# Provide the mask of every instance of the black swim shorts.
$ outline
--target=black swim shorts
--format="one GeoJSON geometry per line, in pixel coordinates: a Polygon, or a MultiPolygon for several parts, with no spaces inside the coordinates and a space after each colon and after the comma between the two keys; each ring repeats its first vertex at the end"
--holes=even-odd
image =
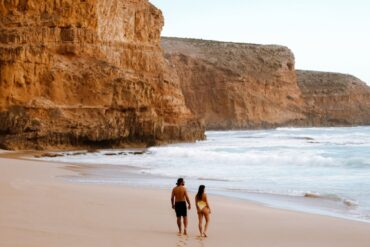
{"type": "Polygon", "coordinates": [[[180,201],[182,202],[175,202],[175,208],[176,216],[178,217],[182,217],[180,216],[186,217],[187,215],[187,211],[186,202],[184,201],[180,201]]]}

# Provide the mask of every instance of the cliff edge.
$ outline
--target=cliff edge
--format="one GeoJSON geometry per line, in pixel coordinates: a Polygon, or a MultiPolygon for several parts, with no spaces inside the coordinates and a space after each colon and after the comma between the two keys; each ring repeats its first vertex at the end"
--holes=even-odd
{"type": "Polygon", "coordinates": [[[177,76],[169,68],[163,57],[160,45],[160,34],[163,24],[162,13],[146,0],[95,0],[75,1],[71,0],[57,1],[10,1],[0,0],[0,148],[13,149],[34,149],[84,147],[117,147],[129,144],[144,145],[175,141],[191,141],[204,138],[204,129],[185,105],[184,99],[177,76]]]}
{"type": "Polygon", "coordinates": [[[234,129],[267,128],[281,126],[296,126],[300,127],[313,126],[345,126],[370,124],[370,88],[363,82],[353,76],[336,73],[331,73],[308,71],[296,71],[293,53],[286,47],[274,45],[265,45],[247,44],[178,38],[162,38],[161,44],[168,63],[172,65],[172,69],[179,76],[186,103],[193,113],[204,120],[207,129],[234,129]]]}
{"type": "Polygon", "coordinates": [[[170,38],[162,38],[162,46],[166,58],[179,77],[187,106],[199,117],[203,119],[208,129],[266,128],[287,125],[306,117],[302,114],[301,107],[303,103],[296,79],[294,55],[287,47],[272,45],[263,45],[232,43],[192,39],[170,38]]]}

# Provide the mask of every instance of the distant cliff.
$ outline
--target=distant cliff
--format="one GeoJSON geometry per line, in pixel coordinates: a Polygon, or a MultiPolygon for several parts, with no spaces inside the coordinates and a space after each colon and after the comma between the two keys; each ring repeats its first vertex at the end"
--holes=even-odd
{"type": "Polygon", "coordinates": [[[297,76],[298,82],[302,93],[302,97],[305,103],[305,110],[306,120],[303,124],[315,126],[337,126],[360,125],[366,125],[370,124],[370,88],[363,82],[354,76],[336,73],[330,73],[311,71],[303,71],[297,70],[297,76]]]}
{"type": "Polygon", "coordinates": [[[115,147],[129,144],[144,145],[175,141],[190,141],[204,138],[204,129],[185,105],[184,99],[177,76],[170,71],[163,57],[160,45],[160,34],[163,24],[162,13],[146,0],[95,0],[75,1],[71,0],[57,1],[10,1],[0,0],[0,148],[17,149],[34,149],[80,147],[115,147]]]}
{"type": "Polygon", "coordinates": [[[282,46],[229,43],[190,39],[162,38],[162,46],[166,58],[179,77],[187,106],[198,116],[204,119],[206,127],[210,129],[253,128],[262,128],[286,125],[304,117],[301,111],[302,101],[299,88],[297,84],[294,66],[294,56],[288,48],[282,46]]]}
{"type": "Polygon", "coordinates": [[[168,62],[179,77],[187,106],[199,117],[203,119],[208,129],[260,128],[283,126],[341,126],[370,124],[370,89],[366,84],[351,76],[338,74],[295,70],[294,56],[288,48],[280,46],[231,43],[191,39],[169,38],[162,38],[161,44],[168,62]]]}

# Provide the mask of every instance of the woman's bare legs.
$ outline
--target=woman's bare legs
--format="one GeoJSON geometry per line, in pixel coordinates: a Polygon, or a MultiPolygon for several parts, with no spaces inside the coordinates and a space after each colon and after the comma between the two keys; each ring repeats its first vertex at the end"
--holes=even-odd
{"type": "Polygon", "coordinates": [[[203,213],[198,213],[198,226],[200,234],[201,237],[203,234],[203,229],[202,225],[203,219],[203,213]]]}
{"type": "Polygon", "coordinates": [[[207,237],[207,234],[209,222],[210,221],[209,210],[210,209],[206,208],[203,211],[203,213],[205,217],[206,222],[203,234],[204,237],[207,237]]]}

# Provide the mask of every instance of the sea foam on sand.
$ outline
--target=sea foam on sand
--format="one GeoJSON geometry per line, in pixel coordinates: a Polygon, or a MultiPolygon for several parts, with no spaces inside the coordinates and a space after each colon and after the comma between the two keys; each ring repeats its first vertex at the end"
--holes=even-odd
{"type": "Polygon", "coordinates": [[[281,128],[273,130],[241,131],[213,131],[207,132],[207,140],[198,142],[194,144],[179,144],[156,147],[138,151],[132,150],[109,150],[96,153],[86,153],[82,155],[66,155],[62,157],[48,158],[43,159],[81,164],[89,164],[102,165],[94,168],[93,175],[83,181],[106,183],[127,183],[134,185],[165,187],[173,183],[172,181],[178,177],[185,177],[188,181],[189,189],[196,190],[199,184],[204,183],[212,193],[254,200],[275,206],[368,221],[370,217],[370,151],[370,127],[354,127],[352,128],[281,128]],[[120,169],[126,167],[134,167],[130,172],[146,177],[141,179],[129,179],[120,169]]]}

